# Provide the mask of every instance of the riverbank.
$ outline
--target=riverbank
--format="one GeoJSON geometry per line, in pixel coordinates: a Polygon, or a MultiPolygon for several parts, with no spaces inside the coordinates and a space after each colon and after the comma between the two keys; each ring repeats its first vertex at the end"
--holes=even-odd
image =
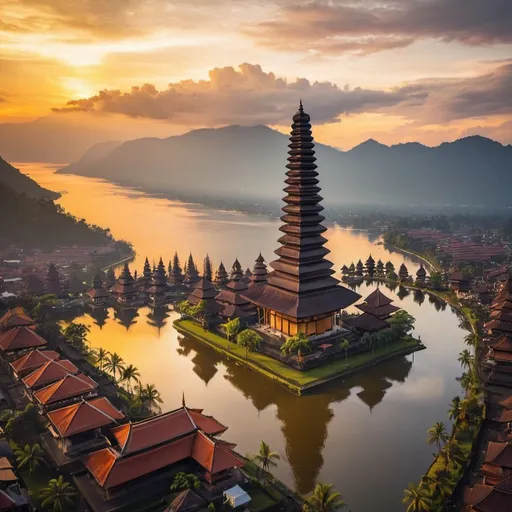
{"type": "Polygon", "coordinates": [[[302,372],[291,367],[280,361],[258,352],[250,352],[245,357],[245,349],[231,343],[228,350],[227,340],[216,333],[204,330],[200,325],[191,320],[177,319],[173,324],[177,331],[185,335],[189,335],[230,359],[234,360],[248,368],[278,382],[291,391],[299,395],[325,384],[371,367],[378,363],[394,357],[407,355],[419,350],[426,348],[421,342],[411,337],[389,345],[377,348],[374,352],[367,352],[327,363],[321,366],[302,372]]]}
{"type": "Polygon", "coordinates": [[[423,264],[427,267],[429,271],[439,271],[440,267],[434,264],[421,255],[412,251],[407,250],[383,241],[379,242],[386,247],[404,255],[412,256],[416,258],[421,260],[423,264]]]}

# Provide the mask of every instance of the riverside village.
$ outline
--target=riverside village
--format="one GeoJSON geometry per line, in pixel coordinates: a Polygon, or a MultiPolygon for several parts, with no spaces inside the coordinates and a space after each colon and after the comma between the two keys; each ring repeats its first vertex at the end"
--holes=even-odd
{"type": "Polygon", "coordinates": [[[321,194],[321,174],[317,169],[310,117],[301,103],[292,121],[281,221],[276,238],[276,259],[255,253],[253,267],[244,269],[237,258],[213,265],[208,254],[164,255],[136,270],[125,252],[115,264],[97,258],[70,265],[71,258],[60,261],[3,259],[0,281],[0,464],[0,511],[54,510],[211,512],[232,510],[329,512],[346,507],[341,498],[345,490],[320,481],[304,496],[271,474],[281,456],[263,439],[256,454],[240,454],[224,418],[211,415],[208,403],[189,403],[186,385],[175,381],[171,385],[180,387],[182,401],[163,413],[160,391],[151,383],[143,382],[135,365],[100,347],[91,348],[89,327],[73,319],[87,312],[101,327],[111,313],[128,330],[144,307],[150,309],[155,326],[163,326],[171,311],[178,313],[172,325],[183,336],[204,348],[209,358],[231,361],[237,370],[286,390],[289,402],[312,400],[328,386],[335,388],[351,378],[429,350],[430,341],[414,334],[416,318],[391,296],[395,290],[420,304],[427,298],[441,307],[452,307],[467,330],[466,347],[457,357],[464,370],[460,380],[462,394],[447,405],[450,422],[437,421],[425,434],[436,453],[421,479],[404,489],[403,504],[408,512],[458,510],[469,512],[504,512],[512,509],[512,283],[509,246],[484,237],[477,240],[431,228],[414,229],[388,226],[378,241],[400,254],[410,254],[420,265],[414,272],[368,253],[336,270],[329,259],[321,194]],[[367,285],[375,286],[370,293],[363,293],[367,285]]]}

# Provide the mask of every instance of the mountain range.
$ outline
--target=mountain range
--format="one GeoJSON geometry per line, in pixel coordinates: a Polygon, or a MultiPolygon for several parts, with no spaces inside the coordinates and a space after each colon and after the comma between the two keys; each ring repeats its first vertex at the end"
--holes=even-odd
{"type": "Polygon", "coordinates": [[[0,183],[1,183],[11,188],[17,192],[28,196],[35,199],[45,199],[54,200],[60,197],[60,194],[49,190],[42,187],[36,182],[27,176],[23,174],[17,169],[0,157],[0,183]]]}
{"type": "MultiPolygon", "coordinates": [[[[205,197],[251,201],[278,201],[283,195],[288,136],[264,126],[228,126],[223,128],[195,130],[182,135],[165,138],[142,138],[121,142],[111,142],[93,147],[78,160],[57,172],[97,177],[155,192],[191,198],[205,197]]],[[[488,138],[471,136],[430,148],[416,142],[387,146],[370,139],[348,151],[342,151],[319,143],[315,146],[322,194],[327,204],[446,205],[510,206],[512,202],[509,191],[512,187],[512,145],[505,146],[488,138]]]]}

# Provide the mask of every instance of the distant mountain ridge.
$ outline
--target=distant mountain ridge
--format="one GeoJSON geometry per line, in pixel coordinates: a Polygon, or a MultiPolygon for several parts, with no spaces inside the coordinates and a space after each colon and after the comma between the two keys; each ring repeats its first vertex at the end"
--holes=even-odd
{"type": "MultiPolygon", "coordinates": [[[[509,191],[512,186],[512,148],[480,136],[471,136],[431,148],[418,143],[409,143],[386,146],[371,139],[345,152],[319,143],[315,147],[322,194],[327,204],[354,203],[381,204],[462,205],[512,205],[509,191]]],[[[202,129],[164,139],[154,138],[135,139],[110,147],[89,150],[88,156],[57,171],[97,177],[154,191],[171,192],[176,195],[240,198],[255,201],[280,199],[285,178],[288,136],[262,125],[253,127],[231,126],[215,129],[202,129]]]]}
{"type": "Polygon", "coordinates": [[[42,187],[36,182],[24,174],[0,157],[0,184],[3,184],[15,190],[17,193],[24,194],[32,198],[39,199],[45,199],[54,200],[60,197],[60,194],[46,189],[42,187]]]}

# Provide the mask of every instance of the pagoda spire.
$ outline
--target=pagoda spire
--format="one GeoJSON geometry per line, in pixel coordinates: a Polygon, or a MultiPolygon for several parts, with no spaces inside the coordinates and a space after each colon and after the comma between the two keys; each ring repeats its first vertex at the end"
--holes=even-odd
{"type": "Polygon", "coordinates": [[[250,280],[249,286],[253,286],[255,284],[266,282],[267,276],[267,267],[263,257],[260,253],[255,262],[250,280]]]}
{"type": "Polygon", "coordinates": [[[222,262],[223,261],[221,261],[215,275],[214,282],[218,289],[226,285],[229,280],[228,275],[222,262]]]}

